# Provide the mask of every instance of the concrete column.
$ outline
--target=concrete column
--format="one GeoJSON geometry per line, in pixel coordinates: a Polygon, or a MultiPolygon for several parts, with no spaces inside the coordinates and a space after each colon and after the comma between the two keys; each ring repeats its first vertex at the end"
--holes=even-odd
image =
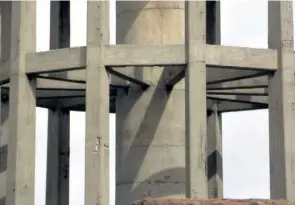
{"type": "Polygon", "coordinates": [[[49,115],[48,128],[48,134],[47,169],[46,192],[46,205],[65,205],[69,204],[69,110],[65,110],[60,108],[55,109],[50,109],[48,115],[49,115]]]}
{"type": "MultiPolygon", "coordinates": [[[[0,114],[1,118],[0,137],[0,205],[5,205],[6,191],[7,171],[6,173],[7,167],[7,159],[9,127],[9,107],[8,98],[7,94],[4,98],[3,92],[2,94],[0,90],[1,98],[1,103],[0,114]]],[[[9,50],[10,40],[10,36],[7,35],[7,30],[10,30],[9,15],[10,13],[8,5],[3,2],[0,2],[0,7],[1,21],[0,19],[1,24],[0,28],[1,32],[1,61],[4,62],[8,60],[9,60],[10,56],[9,50]]]]}
{"type": "Polygon", "coordinates": [[[34,204],[35,166],[35,133],[36,111],[36,82],[33,77],[28,77],[25,73],[25,57],[28,52],[36,52],[36,1],[14,1],[10,2],[3,2],[12,7],[6,11],[11,11],[9,16],[11,24],[11,30],[6,30],[7,34],[11,35],[10,46],[10,71],[9,110],[9,130],[7,172],[7,177],[6,204],[9,205],[34,204]]]}
{"type": "MultiPolygon", "coordinates": [[[[127,92],[121,91],[117,98],[116,117],[116,205],[130,205],[132,201],[146,197],[185,197],[185,112],[185,99],[184,79],[174,87],[172,91],[167,92],[164,85],[166,78],[169,78],[169,72],[175,68],[151,67],[134,68],[134,75],[138,78],[143,80],[151,85],[148,89],[144,91],[137,87],[132,85],[127,92]]],[[[168,1],[117,1],[117,44],[184,44],[184,2],[168,1]]]]}
{"type": "Polygon", "coordinates": [[[204,56],[206,41],[206,1],[186,1],[185,23],[186,39],[187,66],[185,76],[185,125],[186,131],[185,135],[186,143],[186,196],[189,198],[208,198],[207,166],[207,125],[206,86],[206,66],[204,56]]]}
{"type": "MultiPolygon", "coordinates": [[[[208,113],[207,120],[207,152],[208,156],[207,160],[208,172],[208,198],[223,198],[223,178],[222,155],[222,129],[221,122],[222,118],[221,113],[218,112],[218,102],[215,102],[212,108],[206,108],[211,109],[208,113]]],[[[206,34],[207,44],[212,44],[221,45],[220,18],[220,1],[206,1],[207,6],[206,13],[207,21],[206,34]]]]}
{"type": "Polygon", "coordinates": [[[1,112],[0,110],[1,116],[1,121],[0,140],[0,205],[5,205],[6,191],[6,181],[7,171],[6,173],[7,167],[7,158],[8,144],[7,146],[8,140],[8,131],[9,127],[8,120],[9,106],[8,101],[5,101],[4,98],[1,102],[1,112]]]}
{"type": "Polygon", "coordinates": [[[272,199],[285,199],[295,201],[295,168],[294,170],[295,162],[295,106],[295,83],[294,79],[295,69],[295,62],[293,36],[293,6],[292,1],[268,1],[268,8],[269,21],[268,28],[268,36],[269,48],[276,49],[278,50],[278,71],[269,77],[269,125],[270,167],[270,191],[272,199]]]}
{"type": "Polygon", "coordinates": [[[209,111],[209,115],[207,117],[207,150],[208,156],[207,160],[208,172],[208,198],[223,198],[223,177],[222,154],[222,118],[221,114],[217,109],[218,105],[216,101],[213,105],[213,110],[209,111]]]}
{"type": "Polygon", "coordinates": [[[86,124],[85,147],[85,205],[109,205],[109,161],[108,163],[109,155],[109,79],[107,71],[103,63],[104,51],[105,45],[109,44],[109,1],[87,1],[87,46],[86,51],[87,55],[86,82],[86,124]]]}
{"type": "MultiPolygon", "coordinates": [[[[48,128],[47,163],[46,195],[46,205],[69,205],[69,160],[70,146],[69,147],[70,140],[69,134],[70,117],[69,117],[71,111],[62,109],[58,107],[54,109],[49,109],[48,116],[48,128]]],[[[50,49],[54,49],[70,47],[70,1],[51,1],[50,26],[50,49]]],[[[49,75],[57,76],[62,74],[58,73],[49,75]]]]}

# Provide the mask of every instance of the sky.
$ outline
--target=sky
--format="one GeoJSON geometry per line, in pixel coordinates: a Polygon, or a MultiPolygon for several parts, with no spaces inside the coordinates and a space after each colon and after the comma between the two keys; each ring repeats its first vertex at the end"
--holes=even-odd
{"type": "MultiPolygon", "coordinates": [[[[224,198],[269,198],[269,167],[268,163],[269,159],[268,152],[268,110],[260,110],[258,111],[249,111],[230,113],[224,113],[222,117],[223,141],[224,198]]],[[[250,47],[259,48],[267,48],[267,0],[221,0],[221,36],[223,45],[250,47]]],[[[71,112],[70,117],[70,147],[71,151],[70,160],[70,205],[84,205],[84,156],[85,116],[85,112],[71,112]]],[[[45,205],[45,197],[47,130],[47,109],[37,107],[36,138],[36,176],[36,182],[35,205],[45,205]]],[[[86,46],[86,0],[71,0],[71,46],[86,46]]],[[[37,51],[45,51],[49,49],[49,24],[50,4],[49,0],[37,0],[37,51]]],[[[110,120],[110,135],[111,163],[110,172],[111,205],[114,205],[115,183],[114,177],[115,153],[115,115],[111,113],[110,120]]],[[[110,15],[111,21],[111,43],[115,44],[115,1],[111,0],[111,11],[110,15]]]]}

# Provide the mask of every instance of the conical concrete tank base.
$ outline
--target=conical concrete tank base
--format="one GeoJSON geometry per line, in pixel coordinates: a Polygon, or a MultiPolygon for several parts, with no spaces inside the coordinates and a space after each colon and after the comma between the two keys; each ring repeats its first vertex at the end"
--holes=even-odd
{"type": "MultiPolygon", "coordinates": [[[[144,91],[132,86],[127,93],[123,90],[119,91],[117,99],[116,116],[116,128],[117,132],[116,137],[116,150],[117,154],[116,163],[116,205],[129,205],[135,200],[141,199],[145,197],[170,197],[181,198],[185,197],[185,101],[184,81],[180,82],[171,92],[167,92],[164,86],[165,80],[169,78],[172,68],[152,67],[134,68],[134,75],[143,80],[150,83],[151,87],[144,91]]],[[[155,1],[144,1],[140,2],[134,1],[127,2],[117,1],[117,44],[171,44],[184,43],[184,2],[166,1],[161,2],[155,1]]]]}

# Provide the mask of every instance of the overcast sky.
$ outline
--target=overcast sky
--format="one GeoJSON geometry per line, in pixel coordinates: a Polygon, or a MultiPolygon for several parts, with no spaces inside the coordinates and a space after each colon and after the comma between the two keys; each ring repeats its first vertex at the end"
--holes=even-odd
{"type": "MultiPolygon", "coordinates": [[[[224,193],[225,197],[238,198],[269,198],[268,135],[268,110],[261,110],[259,111],[252,111],[229,113],[223,114],[223,135],[224,193]]],[[[222,41],[222,45],[245,46],[259,48],[267,48],[267,0],[223,0],[221,4],[221,19],[222,41]]],[[[71,126],[70,131],[71,135],[70,176],[70,205],[84,205],[84,155],[85,117],[84,112],[71,112],[71,126]]],[[[36,205],[45,205],[45,180],[46,154],[47,122],[47,110],[42,108],[37,108],[37,129],[36,133],[37,137],[36,150],[38,154],[36,160],[36,205]]],[[[86,46],[86,0],[72,0],[71,9],[71,46],[86,46]]],[[[49,49],[49,0],[38,0],[37,5],[37,51],[44,51],[49,49]]],[[[111,147],[111,190],[111,199],[112,205],[114,204],[114,164],[115,116],[111,115],[110,127],[111,147]]],[[[115,43],[115,13],[114,0],[111,0],[111,43],[115,43]]]]}

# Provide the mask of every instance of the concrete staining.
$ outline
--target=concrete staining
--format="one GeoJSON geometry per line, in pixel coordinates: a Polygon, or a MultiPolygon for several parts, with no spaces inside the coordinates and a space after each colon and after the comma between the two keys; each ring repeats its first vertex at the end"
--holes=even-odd
{"type": "Polygon", "coordinates": [[[51,2],[50,51],[36,52],[36,1],[19,1],[5,2],[1,1],[0,5],[1,11],[1,51],[0,74],[1,96],[0,173],[0,204],[13,205],[34,204],[35,136],[35,106],[49,108],[48,151],[46,205],[69,205],[69,110],[86,111],[85,156],[85,205],[109,205],[109,112],[116,113],[117,136],[116,205],[130,205],[132,201],[146,196],[163,198],[170,197],[223,198],[222,167],[222,146],[221,113],[230,111],[249,110],[269,108],[270,138],[270,186],[272,199],[287,199],[295,202],[295,174],[293,169],[295,144],[294,132],[295,114],[295,91],[294,86],[295,61],[293,47],[293,7],[291,1],[269,1],[268,49],[243,48],[220,45],[220,2],[208,1],[169,2],[167,1],[117,2],[117,45],[109,45],[109,10],[107,1],[87,1],[87,45],[80,47],[69,47],[70,31],[70,2],[51,2]]]}

